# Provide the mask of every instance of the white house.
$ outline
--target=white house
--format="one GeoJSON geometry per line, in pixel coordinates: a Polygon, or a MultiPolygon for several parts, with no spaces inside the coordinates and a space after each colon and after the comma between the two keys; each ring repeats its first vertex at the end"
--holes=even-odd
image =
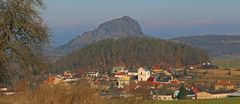
{"type": "Polygon", "coordinates": [[[223,93],[219,94],[213,94],[213,98],[217,99],[218,98],[227,98],[229,94],[230,93],[223,93]]]}
{"type": "Polygon", "coordinates": [[[165,101],[169,100],[173,100],[172,95],[153,95],[153,100],[165,100],[165,101]]]}
{"type": "Polygon", "coordinates": [[[89,77],[98,77],[99,76],[99,72],[88,72],[87,75],[89,77]]]}
{"type": "Polygon", "coordinates": [[[126,74],[128,74],[128,76],[137,76],[138,74],[138,72],[130,71],[126,74]]]}
{"type": "Polygon", "coordinates": [[[151,73],[150,75],[150,70],[146,69],[141,67],[141,68],[138,69],[138,81],[148,81],[146,80],[150,77],[151,73]]]}

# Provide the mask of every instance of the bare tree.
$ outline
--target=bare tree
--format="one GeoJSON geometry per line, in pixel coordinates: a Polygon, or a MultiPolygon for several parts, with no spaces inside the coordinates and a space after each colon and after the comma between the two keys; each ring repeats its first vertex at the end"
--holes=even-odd
{"type": "Polygon", "coordinates": [[[0,0],[0,72],[3,72],[0,81],[0,83],[5,81],[9,76],[11,68],[18,69],[11,72],[16,72],[19,77],[25,79],[31,79],[30,76],[42,67],[43,59],[41,59],[43,47],[47,45],[49,40],[48,28],[45,25],[43,20],[40,15],[40,11],[44,9],[43,0],[0,0]]]}

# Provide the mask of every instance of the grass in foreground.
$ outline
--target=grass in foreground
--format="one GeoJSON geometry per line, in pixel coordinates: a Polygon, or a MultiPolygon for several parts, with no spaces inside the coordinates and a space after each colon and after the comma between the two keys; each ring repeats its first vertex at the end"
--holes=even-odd
{"type": "Polygon", "coordinates": [[[174,101],[161,101],[145,100],[137,100],[135,101],[131,99],[119,100],[114,100],[113,99],[112,104],[239,104],[240,102],[240,97],[238,98],[234,98],[218,99],[202,100],[184,100],[176,101],[178,100],[174,101]]]}
{"type": "Polygon", "coordinates": [[[119,99],[107,99],[103,98],[98,95],[98,90],[94,89],[92,89],[86,86],[77,85],[75,86],[67,86],[69,87],[63,86],[42,86],[38,88],[35,90],[31,90],[27,89],[21,93],[17,95],[11,96],[0,96],[0,104],[194,104],[239,104],[240,100],[240,97],[238,98],[218,99],[204,100],[192,100],[172,101],[163,101],[143,100],[135,100],[135,98],[119,99]]]}
{"type": "Polygon", "coordinates": [[[0,104],[104,104],[105,100],[99,97],[96,89],[90,89],[89,87],[85,86],[75,85],[77,86],[66,86],[60,85],[54,86],[50,86],[46,85],[48,86],[42,86],[38,88],[35,90],[31,90],[27,89],[17,95],[11,96],[0,96],[0,104]]]}

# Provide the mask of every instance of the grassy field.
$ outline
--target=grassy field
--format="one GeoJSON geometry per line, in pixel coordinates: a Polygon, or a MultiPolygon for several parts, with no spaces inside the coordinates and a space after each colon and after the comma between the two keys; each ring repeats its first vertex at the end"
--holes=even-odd
{"type": "MultiPolygon", "coordinates": [[[[109,100],[104,102],[93,100],[88,100],[87,103],[84,99],[81,103],[81,101],[68,103],[69,104],[239,104],[240,100],[240,97],[238,97],[236,98],[219,99],[203,100],[191,100],[173,101],[162,101],[144,100],[137,100],[137,101],[132,99],[128,99],[114,100],[109,100]]],[[[22,102],[17,102],[20,100],[13,97],[0,97],[0,104],[29,104],[27,103],[35,104],[64,104],[66,103],[61,103],[57,101],[49,102],[44,101],[44,99],[42,99],[43,101],[36,102],[34,103],[26,101],[22,102]],[[59,103],[56,103],[57,102],[59,103]]],[[[69,99],[66,99],[69,97],[66,97],[65,101],[66,100],[70,100],[73,98],[69,99]]],[[[51,99],[50,97],[49,99],[51,99]]],[[[55,100],[57,100],[56,98],[55,100]]],[[[62,100],[64,100],[63,98],[62,100]]]]}
{"type": "Polygon", "coordinates": [[[203,77],[199,78],[198,77],[198,81],[211,82],[216,82],[218,80],[228,80],[232,82],[234,84],[238,86],[240,86],[240,70],[236,69],[231,69],[231,75],[228,75],[229,71],[230,70],[222,69],[196,69],[194,70],[190,70],[189,73],[193,73],[201,76],[203,77]],[[205,72],[209,73],[206,75],[204,75],[204,71],[205,72]]]}
{"type": "Polygon", "coordinates": [[[240,57],[238,56],[219,56],[217,57],[212,57],[211,59],[212,63],[220,67],[221,68],[240,68],[240,57]]]}
{"type": "Polygon", "coordinates": [[[240,102],[240,98],[230,98],[226,99],[218,99],[204,100],[190,100],[176,101],[170,101],[162,102],[156,101],[150,103],[154,104],[162,104],[160,103],[169,104],[239,104],[240,102]]]}
{"type": "Polygon", "coordinates": [[[109,104],[239,104],[240,100],[240,98],[227,98],[225,99],[218,99],[202,100],[189,100],[173,101],[161,101],[145,100],[137,100],[135,101],[131,99],[123,99],[119,100],[109,101],[109,104]]]}

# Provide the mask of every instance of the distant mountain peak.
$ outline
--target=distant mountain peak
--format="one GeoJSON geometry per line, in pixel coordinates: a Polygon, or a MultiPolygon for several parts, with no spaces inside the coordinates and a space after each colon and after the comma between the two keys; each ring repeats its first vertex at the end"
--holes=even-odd
{"type": "Polygon", "coordinates": [[[119,18],[108,21],[99,25],[98,29],[94,31],[97,31],[98,35],[108,35],[115,36],[136,35],[143,35],[143,33],[139,24],[137,21],[128,16],[124,16],[121,18],[119,18]]]}
{"type": "Polygon", "coordinates": [[[132,18],[128,16],[124,16],[121,18],[126,19],[132,19],[132,18]]]}
{"type": "Polygon", "coordinates": [[[70,51],[78,49],[82,47],[98,41],[101,40],[112,38],[115,39],[123,37],[132,36],[136,37],[140,36],[145,36],[141,29],[141,28],[138,22],[132,18],[128,16],[125,16],[118,18],[105,22],[101,24],[95,29],[92,31],[85,32],[81,35],[77,36],[77,37],[66,44],[62,46],[61,46],[57,49],[63,50],[70,51]]]}

